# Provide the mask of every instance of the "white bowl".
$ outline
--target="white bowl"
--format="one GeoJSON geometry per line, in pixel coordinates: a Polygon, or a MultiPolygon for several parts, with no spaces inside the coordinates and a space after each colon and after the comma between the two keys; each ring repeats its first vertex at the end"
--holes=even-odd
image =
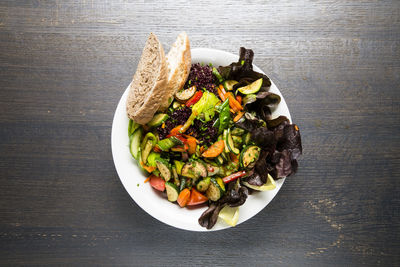
{"type": "MultiPolygon", "coordinates": [[[[119,102],[114,116],[111,137],[111,142],[113,158],[116,169],[122,183],[125,188],[134,201],[144,210],[149,214],[160,221],[177,228],[193,231],[212,231],[225,229],[231,227],[219,219],[217,223],[211,230],[201,227],[198,222],[198,219],[207,207],[205,206],[197,208],[181,208],[175,203],[171,203],[158,192],[152,188],[149,183],[144,184],[145,177],[139,170],[129,151],[128,122],[125,105],[129,89],[129,85],[126,89],[119,102]]],[[[240,207],[240,214],[238,224],[243,223],[257,214],[272,200],[279,190],[284,182],[284,178],[277,181],[277,186],[274,190],[262,192],[256,192],[249,196],[245,204],[240,207]]],[[[211,63],[215,66],[228,65],[233,62],[237,62],[239,57],[233,54],[219,50],[202,48],[191,49],[192,57],[192,63],[211,63]]],[[[272,84],[270,91],[281,96],[281,101],[276,110],[273,111],[273,118],[283,114],[291,120],[289,111],[285,101],[275,84],[271,80],[272,84]]],[[[263,73],[257,66],[253,65],[254,70],[263,73]]]]}

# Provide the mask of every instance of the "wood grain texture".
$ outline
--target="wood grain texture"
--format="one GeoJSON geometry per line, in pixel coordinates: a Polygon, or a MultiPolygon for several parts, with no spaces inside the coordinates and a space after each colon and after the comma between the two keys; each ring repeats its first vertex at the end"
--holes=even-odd
{"type": "Polygon", "coordinates": [[[204,1],[190,4],[184,1],[95,1],[6,1],[0,3],[0,265],[124,265],[147,266],[215,265],[222,266],[362,266],[366,265],[400,266],[400,1],[256,1],[204,1]],[[143,211],[132,201],[120,182],[113,165],[110,146],[111,123],[116,106],[137,65],[143,45],[150,31],[156,32],[167,50],[182,29],[188,33],[193,47],[209,47],[237,53],[241,45],[255,50],[255,63],[272,78],[285,97],[294,121],[300,126],[304,149],[298,173],[287,181],[275,199],[256,217],[234,228],[222,232],[194,233],[174,229],[157,221],[143,211]]]}

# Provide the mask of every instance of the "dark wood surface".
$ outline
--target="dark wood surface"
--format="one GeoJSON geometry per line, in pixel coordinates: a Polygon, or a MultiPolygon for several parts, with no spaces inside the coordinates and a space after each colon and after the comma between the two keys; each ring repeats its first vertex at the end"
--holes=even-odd
{"type": "Polygon", "coordinates": [[[185,266],[189,265],[264,266],[358,266],[365,265],[400,266],[400,1],[205,1],[189,4],[182,1],[2,1],[0,6],[0,265],[88,265],[185,266]],[[209,233],[188,232],[172,228],[154,219],[138,207],[123,188],[113,165],[110,144],[111,125],[115,108],[135,69],[147,35],[151,30],[157,34],[167,49],[181,30],[188,32],[193,47],[209,47],[236,53],[241,45],[255,50],[255,62],[273,79],[284,95],[294,120],[301,128],[304,151],[298,173],[288,179],[275,199],[260,213],[249,221],[228,230],[209,233]]]}

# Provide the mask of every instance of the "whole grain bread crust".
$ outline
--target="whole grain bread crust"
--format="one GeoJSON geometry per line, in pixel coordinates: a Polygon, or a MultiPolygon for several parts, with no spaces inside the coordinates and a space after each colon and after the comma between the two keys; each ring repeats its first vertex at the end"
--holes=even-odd
{"type": "Polygon", "coordinates": [[[159,66],[159,73],[156,81],[150,91],[146,93],[144,99],[139,99],[135,91],[143,89],[136,85],[140,75],[137,70],[130,85],[130,88],[126,104],[127,113],[128,117],[137,123],[141,124],[145,124],[151,120],[155,113],[159,108],[161,103],[160,99],[163,99],[164,96],[168,78],[168,72],[166,60],[164,51],[162,45],[156,37],[158,42],[160,63],[159,66]]]}
{"type": "Polygon", "coordinates": [[[162,111],[169,107],[170,102],[170,98],[174,96],[177,91],[183,88],[189,75],[190,70],[191,66],[191,52],[189,39],[185,32],[185,43],[186,43],[182,57],[179,65],[174,72],[170,80],[168,80],[166,87],[166,93],[163,98],[159,108],[160,111],[162,111]]]}

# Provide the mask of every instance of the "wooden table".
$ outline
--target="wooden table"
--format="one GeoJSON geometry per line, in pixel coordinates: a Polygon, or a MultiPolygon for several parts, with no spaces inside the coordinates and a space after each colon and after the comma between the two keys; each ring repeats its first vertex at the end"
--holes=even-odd
{"type": "Polygon", "coordinates": [[[365,265],[400,266],[400,1],[289,1],[205,1],[189,4],[182,1],[7,1],[0,2],[0,265],[66,265],[207,266],[211,265],[242,266],[358,266],[365,265]],[[152,31],[158,35],[167,51],[180,30],[189,33],[192,47],[208,47],[237,53],[241,45],[255,50],[255,61],[275,82],[285,97],[294,120],[301,128],[304,151],[298,173],[288,179],[275,199],[253,219],[228,230],[209,233],[188,232],[172,228],[154,219],[135,204],[122,186],[114,167],[110,145],[111,124],[115,108],[135,69],[148,33],[152,31]]]}

